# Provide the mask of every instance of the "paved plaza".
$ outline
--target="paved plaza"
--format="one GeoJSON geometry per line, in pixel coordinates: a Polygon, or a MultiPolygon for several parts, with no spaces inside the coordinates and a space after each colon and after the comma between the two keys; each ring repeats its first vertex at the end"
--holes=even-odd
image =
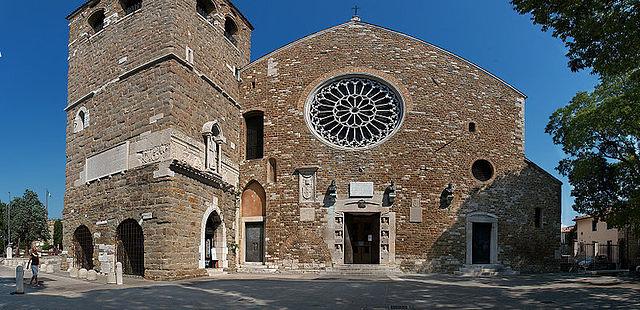
{"type": "MultiPolygon", "coordinates": [[[[487,278],[464,278],[439,274],[425,275],[409,275],[373,278],[355,277],[345,278],[333,276],[311,275],[260,275],[232,274],[219,276],[215,278],[169,282],[155,282],[127,278],[124,286],[109,285],[69,278],[62,274],[42,274],[43,287],[35,288],[26,285],[26,295],[11,295],[15,288],[13,269],[0,266],[0,309],[153,309],[376,309],[482,308],[507,308],[511,309],[532,308],[625,308],[640,309],[640,283],[630,278],[598,277],[574,275],[527,275],[487,278]]],[[[31,275],[27,271],[25,278],[27,283],[31,275]]]]}

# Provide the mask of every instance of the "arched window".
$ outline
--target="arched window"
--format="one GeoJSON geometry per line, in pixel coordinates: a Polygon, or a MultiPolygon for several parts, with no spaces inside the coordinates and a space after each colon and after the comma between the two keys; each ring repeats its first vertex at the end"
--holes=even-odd
{"type": "Polygon", "coordinates": [[[238,30],[238,28],[235,22],[229,17],[228,16],[225,20],[225,29],[224,33],[225,37],[235,45],[237,44],[237,37],[236,37],[238,30]]]}
{"type": "Polygon", "coordinates": [[[89,17],[88,22],[92,29],[94,33],[94,34],[100,31],[104,28],[105,15],[104,10],[100,10],[95,12],[89,17]]]}
{"type": "Polygon", "coordinates": [[[214,22],[214,15],[216,12],[216,8],[214,3],[210,0],[197,0],[196,9],[197,13],[207,20],[211,23],[213,24],[214,22]]]}
{"type": "Polygon", "coordinates": [[[212,121],[207,123],[203,126],[202,133],[204,138],[205,146],[205,170],[220,174],[222,152],[221,149],[221,144],[226,142],[226,139],[222,133],[221,127],[217,121],[212,121]]]}
{"type": "Polygon", "coordinates": [[[277,163],[275,158],[270,158],[268,162],[268,174],[267,172],[268,178],[268,183],[273,184],[275,184],[277,181],[277,163]]]}
{"type": "Polygon", "coordinates": [[[76,115],[74,121],[74,133],[80,132],[81,131],[89,126],[89,115],[88,110],[84,107],[80,107],[76,113],[76,115]]]}
{"type": "Polygon", "coordinates": [[[125,13],[125,15],[127,15],[136,11],[142,7],[142,0],[120,0],[120,4],[122,8],[125,13]]]}
{"type": "Polygon", "coordinates": [[[471,122],[468,124],[468,128],[469,132],[476,132],[476,124],[475,122],[471,122]]]}
{"type": "Polygon", "coordinates": [[[264,116],[263,112],[259,111],[252,111],[254,112],[249,112],[244,116],[245,120],[246,136],[246,160],[259,159],[263,157],[264,137],[264,116]]]}

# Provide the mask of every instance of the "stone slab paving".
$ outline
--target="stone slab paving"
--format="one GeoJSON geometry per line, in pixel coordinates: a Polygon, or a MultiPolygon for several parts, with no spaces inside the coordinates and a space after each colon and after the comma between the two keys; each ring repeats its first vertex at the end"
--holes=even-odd
{"type": "MultiPolygon", "coordinates": [[[[267,275],[235,274],[219,275],[214,278],[169,282],[155,282],[128,278],[124,286],[109,285],[69,278],[60,274],[42,274],[43,288],[26,288],[26,295],[10,295],[14,289],[14,270],[0,266],[0,309],[178,309],[182,308],[193,309],[420,309],[443,308],[469,309],[492,308],[514,309],[535,308],[593,309],[597,308],[640,309],[640,284],[637,279],[567,275],[525,275],[491,278],[465,278],[443,275],[408,275],[375,278],[359,277],[355,278],[332,275],[267,275]]],[[[28,283],[30,273],[24,275],[28,283]]]]}

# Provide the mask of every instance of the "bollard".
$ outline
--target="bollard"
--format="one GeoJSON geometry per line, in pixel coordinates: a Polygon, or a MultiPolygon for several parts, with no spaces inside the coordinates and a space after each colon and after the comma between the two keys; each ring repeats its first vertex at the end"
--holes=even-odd
{"type": "Polygon", "coordinates": [[[24,294],[24,269],[22,265],[19,265],[16,269],[16,290],[15,294],[24,294]]]}
{"type": "Polygon", "coordinates": [[[6,258],[8,259],[12,259],[13,250],[12,247],[8,246],[6,249],[6,258]]]}
{"type": "Polygon", "coordinates": [[[123,271],[122,264],[121,262],[117,262],[116,265],[116,281],[117,285],[122,285],[123,283],[123,271]]]}

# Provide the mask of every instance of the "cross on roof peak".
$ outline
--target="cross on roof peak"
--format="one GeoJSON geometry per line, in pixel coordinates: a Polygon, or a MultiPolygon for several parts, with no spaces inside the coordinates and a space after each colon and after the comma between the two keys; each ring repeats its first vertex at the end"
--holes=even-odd
{"type": "Polygon", "coordinates": [[[358,13],[361,8],[359,6],[355,5],[352,9],[353,11],[353,15],[351,20],[354,21],[360,21],[361,19],[358,13]]]}

